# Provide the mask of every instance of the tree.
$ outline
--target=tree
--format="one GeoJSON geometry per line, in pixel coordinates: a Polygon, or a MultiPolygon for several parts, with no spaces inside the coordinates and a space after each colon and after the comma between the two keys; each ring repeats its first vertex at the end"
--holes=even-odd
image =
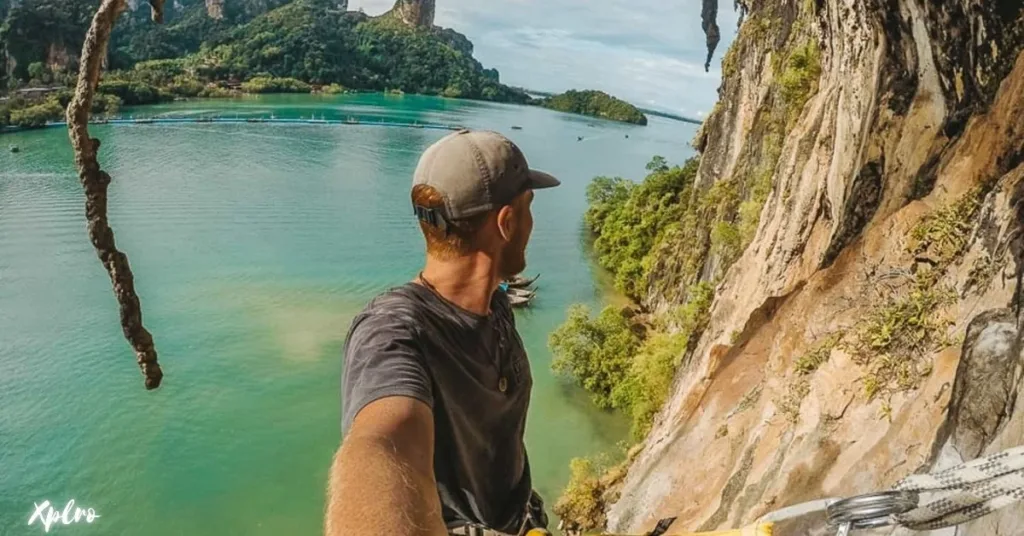
{"type": "Polygon", "coordinates": [[[642,341],[632,329],[629,320],[614,306],[606,307],[595,319],[591,319],[589,310],[585,305],[577,304],[570,308],[567,321],[554,331],[549,338],[549,344],[555,356],[552,366],[554,371],[572,377],[588,392],[596,405],[608,409],[616,407],[611,394],[625,379],[633,356],[642,341]]]}
{"type": "Polygon", "coordinates": [[[663,156],[657,155],[651,158],[653,159],[646,165],[646,169],[650,172],[661,172],[668,171],[669,167],[666,159],[663,156]]]}
{"type": "Polygon", "coordinates": [[[44,126],[50,121],[58,120],[61,116],[63,110],[58,101],[49,98],[45,102],[24,108],[10,111],[10,123],[13,125],[28,128],[36,128],[44,126]]]}
{"type": "Polygon", "coordinates": [[[45,83],[48,82],[48,71],[45,65],[41,62],[34,62],[29,65],[27,69],[29,75],[32,80],[45,83]]]}

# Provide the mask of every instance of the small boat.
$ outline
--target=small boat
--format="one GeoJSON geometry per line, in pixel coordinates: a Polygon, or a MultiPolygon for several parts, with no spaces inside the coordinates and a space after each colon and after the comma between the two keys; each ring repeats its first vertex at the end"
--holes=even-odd
{"type": "Polygon", "coordinates": [[[15,145],[11,145],[9,148],[10,152],[13,153],[18,153],[20,152],[20,148],[19,147],[15,145]]]}
{"type": "Polygon", "coordinates": [[[512,307],[524,307],[529,305],[534,297],[518,297],[509,295],[509,301],[512,307]]]}
{"type": "Polygon", "coordinates": [[[538,280],[541,274],[539,274],[532,278],[533,279],[528,279],[522,276],[518,275],[512,278],[505,281],[509,287],[521,289],[527,287],[528,287],[538,280]]]}
{"type": "Polygon", "coordinates": [[[532,299],[536,294],[536,290],[529,290],[513,288],[510,287],[507,291],[508,298],[517,298],[532,299]]]}
{"type": "Polygon", "coordinates": [[[516,125],[514,125],[510,127],[512,128],[510,129],[515,130],[522,130],[523,127],[516,125]]]}

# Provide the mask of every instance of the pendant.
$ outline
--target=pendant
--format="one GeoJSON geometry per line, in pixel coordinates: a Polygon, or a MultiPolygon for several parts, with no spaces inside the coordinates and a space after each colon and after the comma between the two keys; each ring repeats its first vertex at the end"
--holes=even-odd
{"type": "Polygon", "coordinates": [[[508,385],[507,384],[507,380],[503,375],[499,380],[498,387],[500,392],[505,393],[507,390],[508,385]]]}

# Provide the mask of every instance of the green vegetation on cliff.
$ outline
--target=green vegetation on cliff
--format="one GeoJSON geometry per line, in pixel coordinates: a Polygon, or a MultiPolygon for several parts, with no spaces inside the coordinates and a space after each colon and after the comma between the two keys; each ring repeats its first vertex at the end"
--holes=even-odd
{"type": "MultiPolygon", "coordinates": [[[[713,294],[712,284],[695,281],[686,291],[686,298],[681,305],[655,318],[647,317],[640,326],[643,316],[615,307],[607,307],[595,317],[582,304],[572,307],[565,323],[552,333],[549,343],[555,356],[552,368],[558,373],[571,378],[587,391],[599,407],[624,411],[632,417],[634,439],[641,440],[649,430],[654,417],[668,396],[674,374],[690,346],[705,328],[713,294]]],[[[704,225],[706,235],[711,227],[705,214],[712,213],[723,193],[714,188],[702,192],[693,185],[699,161],[693,159],[680,166],[670,166],[663,157],[654,157],[647,167],[650,173],[642,182],[636,183],[620,178],[597,177],[587,188],[589,207],[584,220],[594,236],[594,247],[601,265],[614,275],[617,288],[638,302],[643,302],[654,262],[653,255],[666,237],[686,226],[704,225]]]]}
{"type": "Polygon", "coordinates": [[[595,237],[594,246],[600,264],[614,275],[617,289],[635,300],[643,300],[653,261],[652,254],[672,227],[683,219],[693,196],[693,184],[699,160],[692,159],[681,166],[669,167],[663,157],[655,157],[648,166],[649,176],[639,184],[620,178],[597,177],[587,188],[588,209],[585,215],[585,222],[595,237]]]}
{"type": "Polygon", "coordinates": [[[540,105],[554,110],[585,115],[635,124],[644,125],[648,123],[647,117],[637,108],[631,104],[601,91],[591,90],[578,91],[572,90],[539,100],[540,105]]]}
{"type": "Polygon", "coordinates": [[[705,283],[690,289],[691,301],[667,314],[654,325],[644,326],[627,310],[610,305],[594,318],[586,306],[576,305],[570,309],[568,319],[550,335],[549,344],[555,356],[552,367],[555,372],[572,379],[589,393],[595,404],[602,408],[622,410],[632,418],[632,438],[640,442],[652,427],[654,417],[668,397],[673,377],[689,346],[706,327],[713,289],[705,283]]]}

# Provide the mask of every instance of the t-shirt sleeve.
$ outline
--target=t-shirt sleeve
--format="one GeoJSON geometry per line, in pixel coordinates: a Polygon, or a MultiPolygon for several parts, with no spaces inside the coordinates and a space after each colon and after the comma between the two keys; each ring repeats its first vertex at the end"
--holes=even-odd
{"type": "Polygon", "coordinates": [[[367,315],[356,319],[346,340],[343,359],[342,384],[342,434],[347,431],[359,411],[369,404],[382,398],[394,396],[406,396],[422,401],[433,409],[433,398],[430,378],[421,349],[414,339],[414,329],[397,319],[382,315],[367,315]]]}

